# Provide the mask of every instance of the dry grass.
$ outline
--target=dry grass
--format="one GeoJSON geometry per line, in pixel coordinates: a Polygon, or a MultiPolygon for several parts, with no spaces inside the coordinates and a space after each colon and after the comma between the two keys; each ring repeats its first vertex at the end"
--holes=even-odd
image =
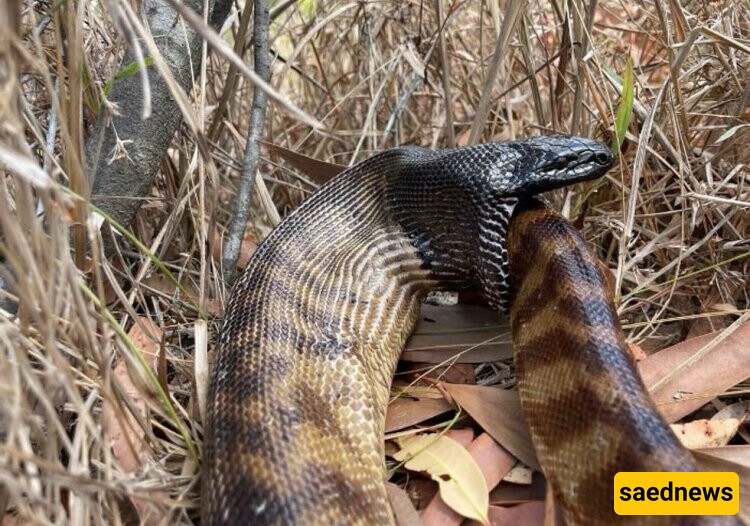
{"type": "MultiPolygon", "coordinates": [[[[283,11],[273,22],[271,47],[278,54],[271,83],[280,94],[326,125],[326,133],[314,132],[288,112],[272,104],[267,115],[267,140],[314,158],[345,164],[405,142],[433,147],[510,138],[551,130],[594,136],[610,143],[619,95],[607,72],[622,72],[628,55],[635,66],[637,108],[617,166],[604,181],[559,193],[554,200],[572,218],[585,217],[585,233],[617,277],[625,327],[631,339],[653,350],[749,316],[750,190],[747,108],[750,97],[750,6],[744,2],[686,2],[650,2],[626,5],[607,0],[599,5],[592,25],[585,24],[587,4],[573,1],[565,25],[551,3],[533,1],[521,12],[514,32],[507,29],[512,8],[498,8],[494,2],[443,2],[439,21],[432,2],[304,2],[283,11]]],[[[16,316],[5,311],[0,318],[0,515],[6,510],[20,523],[115,524],[134,520],[133,503],[156,522],[185,523],[195,516],[200,422],[196,392],[204,392],[204,380],[194,383],[193,355],[205,362],[206,342],[201,308],[207,312],[209,343],[215,333],[213,319],[227,292],[218,274],[218,240],[226,223],[244,145],[251,86],[240,76],[221,116],[215,114],[227,77],[226,61],[209,52],[205,77],[197,79],[192,115],[211,143],[211,159],[203,158],[187,126],[176,136],[155,186],[131,228],[141,247],[122,239],[118,255],[103,261],[98,236],[85,203],[58,188],[36,189],[20,173],[33,173],[29,166],[0,178],[0,247],[21,305],[16,316]],[[150,320],[161,362],[154,374],[125,332],[138,320],[150,320]],[[141,464],[131,471],[111,443],[127,448],[127,436],[141,464]],[[124,359],[137,388],[112,371],[124,359]],[[90,259],[71,249],[86,240],[94,247],[90,259]],[[80,237],[69,238],[73,226],[83,218],[80,237]],[[131,430],[117,438],[118,425],[131,430]],[[183,285],[177,289],[165,270],[183,285]]],[[[114,74],[126,40],[109,18],[120,2],[72,3],[78,16],[56,15],[57,4],[24,2],[20,71],[25,139],[37,161],[54,180],[79,190],[86,187],[80,154],[104,85],[114,74]]],[[[273,202],[257,200],[251,225],[258,240],[269,231],[272,216],[290,211],[314,186],[271,156],[260,166],[273,202]]],[[[223,34],[233,44],[238,15],[223,34]]]]}

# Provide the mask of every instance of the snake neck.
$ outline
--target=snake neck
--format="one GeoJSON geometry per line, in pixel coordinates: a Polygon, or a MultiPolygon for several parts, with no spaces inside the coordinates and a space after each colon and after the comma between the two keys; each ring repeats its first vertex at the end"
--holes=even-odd
{"type": "Polygon", "coordinates": [[[402,169],[388,174],[386,184],[386,208],[392,211],[395,220],[418,252],[426,267],[441,289],[458,290],[471,287],[480,287],[492,308],[505,311],[509,308],[509,269],[506,239],[508,225],[518,198],[498,195],[488,191],[490,172],[497,169],[496,165],[486,163],[479,157],[466,157],[460,164],[442,163],[444,154],[413,148],[401,152],[409,160],[401,163],[402,169]],[[474,177],[466,177],[466,173],[473,173],[474,177]]]}

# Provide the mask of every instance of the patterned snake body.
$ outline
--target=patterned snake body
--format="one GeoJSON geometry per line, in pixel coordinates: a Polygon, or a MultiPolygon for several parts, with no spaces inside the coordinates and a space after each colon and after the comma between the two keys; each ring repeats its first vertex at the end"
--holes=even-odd
{"type": "Polygon", "coordinates": [[[725,525],[742,524],[734,517],[615,516],[613,511],[614,475],[620,471],[698,471],[693,458],[662,419],[650,399],[625,343],[608,286],[597,261],[589,252],[579,232],[551,209],[537,202],[521,205],[513,218],[508,237],[513,302],[511,317],[517,378],[524,414],[529,425],[539,460],[568,525],[616,524],[645,526],[668,525],[725,525]]]}
{"type": "MultiPolygon", "coordinates": [[[[409,147],[383,152],[349,169],[325,185],[284,220],[259,247],[230,295],[210,384],[203,463],[203,524],[391,524],[394,518],[385,492],[382,435],[391,379],[399,355],[417,317],[422,299],[429,290],[480,285],[491,305],[505,309],[509,303],[508,260],[505,237],[510,214],[518,199],[604,174],[612,162],[611,151],[593,141],[559,135],[435,152],[409,147]]],[[[577,453],[555,448],[554,436],[542,437],[540,457],[550,479],[564,486],[567,475],[557,456],[577,453]]],[[[564,506],[582,507],[575,487],[556,491],[564,506]]],[[[547,417],[530,396],[530,419],[547,417]]],[[[523,318],[525,309],[514,314],[515,324],[531,323],[523,318]]],[[[521,367],[542,371],[545,366],[531,361],[521,367]]],[[[516,298],[526,294],[522,285],[516,298]]],[[[545,391],[542,398],[558,396],[545,391]]]]}

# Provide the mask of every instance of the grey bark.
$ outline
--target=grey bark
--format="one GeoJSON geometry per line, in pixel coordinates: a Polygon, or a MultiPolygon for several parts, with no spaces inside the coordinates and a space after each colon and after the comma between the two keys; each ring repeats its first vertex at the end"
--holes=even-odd
{"type": "MultiPolygon", "coordinates": [[[[93,180],[91,202],[123,226],[129,225],[149,191],[164,155],[182,120],[182,114],[165,81],[153,66],[148,68],[148,78],[151,90],[151,114],[145,121],[141,118],[144,102],[143,84],[140,75],[131,75],[115,82],[107,99],[116,105],[118,115],[112,115],[104,109],[100,114],[86,144],[87,167],[93,180]],[[123,146],[128,155],[114,155],[123,146]]],[[[164,0],[144,0],[142,5],[156,44],[176,81],[184,91],[189,92],[194,76],[201,64],[201,39],[189,25],[182,22],[164,0]]],[[[221,10],[225,18],[230,2],[222,1],[211,19],[212,23],[220,24],[221,10]]],[[[200,13],[203,5],[200,0],[185,0],[185,5],[200,13]]],[[[134,61],[135,56],[132,50],[125,54],[123,65],[134,61]]]]}
{"type": "MultiPolygon", "coordinates": [[[[264,129],[267,98],[266,92],[254,86],[245,153],[241,175],[235,200],[233,213],[225,237],[222,254],[222,262],[225,281],[231,281],[236,271],[236,264],[245,230],[258,166],[259,153],[259,145],[264,129]]],[[[269,82],[271,73],[268,37],[269,21],[269,8],[267,0],[254,0],[254,70],[264,81],[269,82]]]]}

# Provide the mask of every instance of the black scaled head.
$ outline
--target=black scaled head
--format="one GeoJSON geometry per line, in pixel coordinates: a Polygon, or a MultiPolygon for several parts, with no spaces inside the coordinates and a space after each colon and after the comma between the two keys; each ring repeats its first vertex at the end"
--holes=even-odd
{"type": "Polygon", "coordinates": [[[505,156],[510,155],[513,159],[511,163],[506,159],[498,159],[497,169],[489,171],[489,184],[495,195],[506,197],[524,197],[548,191],[579,182],[598,178],[611,167],[614,157],[610,149],[604,145],[591,139],[560,135],[550,135],[509,142],[501,143],[506,151],[505,156]]]}

